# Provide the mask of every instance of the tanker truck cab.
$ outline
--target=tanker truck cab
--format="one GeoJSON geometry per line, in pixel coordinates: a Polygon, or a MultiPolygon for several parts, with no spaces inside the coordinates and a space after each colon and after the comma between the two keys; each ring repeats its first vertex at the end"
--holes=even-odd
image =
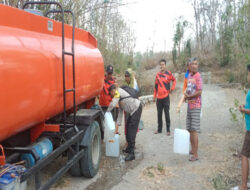
{"type": "Polygon", "coordinates": [[[102,55],[98,49],[96,39],[87,31],[76,28],[74,14],[70,11],[66,10],[57,2],[29,2],[24,4],[23,9],[34,7],[38,5],[50,5],[54,9],[47,11],[46,16],[61,14],[61,20],[57,21],[50,18],[0,4],[0,92],[0,118],[1,123],[0,130],[0,189],[25,189],[31,177],[35,175],[35,189],[48,189],[64,174],[68,171],[74,176],[92,178],[98,173],[101,156],[101,131],[103,131],[103,113],[99,106],[93,106],[96,98],[102,90],[104,78],[104,67],[102,55]],[[67,161],[48,179],[41,179],[40,171],[50,165],[56,159],[61,159],[61,155],[67,157],[67,161]],[[65,14],[72,15],[72,24],[68,25],[63,22],[65,14]]]}

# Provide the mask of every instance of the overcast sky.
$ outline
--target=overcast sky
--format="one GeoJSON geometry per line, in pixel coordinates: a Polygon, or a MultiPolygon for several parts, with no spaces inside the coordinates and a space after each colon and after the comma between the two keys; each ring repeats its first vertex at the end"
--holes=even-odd
{"type": "MultiPolygon", "coordinates": [[[[192,24],[194,20],[194,16],[193,9],[190,3],[188,3],[188,0],[123,0],[122,2],[128,3],[128,5],[120,7],[120,11],[123,16],[128,23],[131,23],[137,39],[136,42],[136,46],[135,50],[144,52],[148,49],[152,49],[154,43],[154,51],[158,51],[171,50],[173,46],[173,42],[174,28],[178,17],[182,16],[192,24]]],[[[186,38],[187,38],[193,35],[192,27],[186,32],[186,38]]]]}

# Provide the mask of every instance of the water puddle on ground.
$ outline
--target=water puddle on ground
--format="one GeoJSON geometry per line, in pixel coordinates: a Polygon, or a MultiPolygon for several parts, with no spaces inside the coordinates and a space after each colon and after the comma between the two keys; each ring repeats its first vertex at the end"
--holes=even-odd
{"type": "Polygon", "coordinates": [[[94,183],[90,184],[86,189],[87,190],[109,190],[114,186],[121,182],[123,177],[130,169],[134,169],[143,159],[143,153],[135,152],[136,159],[133,161],[125,162],[125,157],[122,153],[119,158],[112,158],[104,156],[103,155],[100,167],[101,177],[97,179],[94,183]]]}

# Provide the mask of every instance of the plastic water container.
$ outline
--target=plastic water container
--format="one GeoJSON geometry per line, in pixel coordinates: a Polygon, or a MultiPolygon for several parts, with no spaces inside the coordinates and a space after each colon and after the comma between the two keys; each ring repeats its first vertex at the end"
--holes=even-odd
{"type": "Polygon", "coordinates": [[[120,153],[120,138],[119,140],[120,135],[116,134],[115,134],[113,138],[107,140],[106,143],[106,156],[115,157],[119,157],[120,153]]]}
{"type": "Polygon", "coordinates": [[[111,112],[106,112],[104,118],[105,118],[104,120],[104,124],[105,128],[104,131],[105,141],[107,141],[111,139],[113,139],[115,131],[115,125],[111,112]]]}
{"type": "Polygon", "coordinates": [[[190,133],[186,130],[184,129],[180,129],[176,128],[174,132],[174,153],[183,154],[189,154],[190,137],[190,133]]]}

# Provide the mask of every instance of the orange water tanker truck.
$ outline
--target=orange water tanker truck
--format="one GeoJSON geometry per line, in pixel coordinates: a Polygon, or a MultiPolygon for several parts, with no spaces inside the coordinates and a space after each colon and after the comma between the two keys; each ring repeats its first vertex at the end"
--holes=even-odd
{"type": "Polygon", "coordinates": [[[96,39],[87,31],[75,28],[74,15],[71,11],[66,10],[57,2],[35,2],[24,3],[23,9],[18,9],[0,4],[0,122],[0,188],[5,189],[26,189],[26,180],[35,175],[35,189],[49,189],[68,169],[73,176],[94,177],[98,171],[101,155],[101,133],[103,125],[103,113],[98,107],[93,108],[94,103],[102,88],[104,79],[104,67],[102,55],[98,49],[96,39]],[[67,156],[68,160],[49,180],[42,184],[39,171],[61,155],[67,156]],[[29,9],[46,4],[53,8],[44,15],[39,11],[29,9]],[[72,25],[64,24],[64,17],[67,13],[72,17],[72,25]],[[57,21],[49,18],[55,15],[60,15],[61,20],[57,21]]]}

